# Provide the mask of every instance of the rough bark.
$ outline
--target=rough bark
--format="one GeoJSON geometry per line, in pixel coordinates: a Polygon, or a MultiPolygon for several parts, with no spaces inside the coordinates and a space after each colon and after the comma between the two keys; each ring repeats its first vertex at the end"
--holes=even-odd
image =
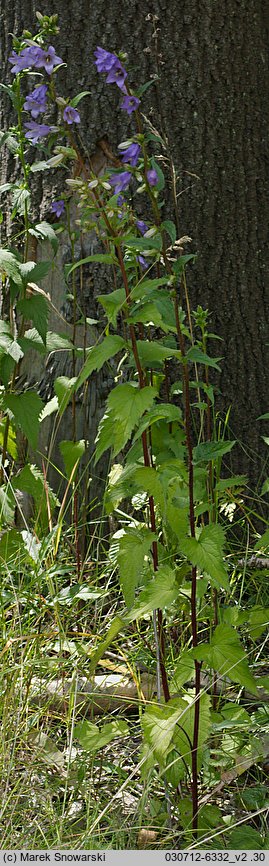
{"type": "MultiPolygon", "coordinates": [[[[92,153],[101,137],[106,136],[114,150],[131,128],[126,114],[120,110],[117,88],[106,86],[104,76],[98,76],[93,65],[93,51],[98,43],[110,50],[128,50],[130,77],[134,84],[144,83],[156,71],[152,54],[144,50],[150,45],[151,24],[145,18],[150,12],[159,16],[161,58],[160,104],[154,86],[144,95],[143,106],[158,127],[162,113],[179,178],[180,234],[189,234],[193,239],[192,249],[200,254],[189,280],[192,307],[200,303],[212,312],[212,327],[224,340],[214,345],[214,354],[224,355],[220,381],[222,410],[232,404],[230,420],[232,431],[245,446],[232,453],[233,470],[247,472],[252,482],[258,482],[265,454],[261,438],[262,428],[256,417],[269,409],[267,380],[269,319],[268,300],[268,260],[269,168],[267,144],[269,111],[269,68],[268,52],[269,0],[194,0],[146,2],[108,3],[103,0],[89,4],[88,0],[53,0],[43,12],[58,12],[61,32],[56,46],[68,67],[59,74],[63,94],[71,94],[83,89],[92,89],[92,98],[81,103],[81,133],[85,147],[92,153]]],[[[3,35],[3,75],[7,69],[6,59],[10,45],[10,32],[20,32],[22,27],[33,28],[39,0],[15,0],[11,5],[6,1],[1,12],[1,27],[3,35]]],[[[101,289],[98,270],[93,268],[88,298],[90,308],[95,294],[101,289]]],[[[48,213],[48,196],[43,175],[42,215],[48,213]]],[[[6,127],[10,119],[10,108],[5,104],[4,123],[6,127]]],[[[167,202],[167,217],[173,216],[172,200],[167,202]]]]}

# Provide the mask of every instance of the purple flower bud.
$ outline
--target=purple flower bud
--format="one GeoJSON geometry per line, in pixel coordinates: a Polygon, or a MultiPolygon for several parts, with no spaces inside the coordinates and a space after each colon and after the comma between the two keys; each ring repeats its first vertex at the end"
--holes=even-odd
{"type": "Polygon", "coordinates": [[[148,267],[147,261],[146,260],[142,255],[138,255],[137,258],[137,260],[140,265],[142,269],[142,270],[146,270],[148,267]]]}
{"type": "Polygon", "coordinates": [[[60,200],[52,202],[51,207],[51,212],[55,214],[57,218],[61,217],[65,209],[65,204],[63,200],[60,200]]]}
{"type": "Polygon", "coordinates": [[[121,150],[120,151],[121,157],[123,162],[127,163],[128,161],[132,166],[136,166],[141,152],[141,148],[139,144],[133,142],[130,146],[125,149],[121,150]]]}
{"type": "Polygon", "coordinates": [[[124,172],[117,174],[113,175],[109,178],[109,182],[114,188],[115,194],[120,193],[129,185],[132,176],[130,172],[124,172]]]}
{"type": "Polygon", "coordinates": [[[69,125],[73,124],[74,123],[80,123],[80,115],[78,111],[73,107],[69,105],[67,105],[64,109],[63,114],[63,118],[65,122],[69,125]]]}
{"type": "Polygon", "coordinates": [[[147,179],[150,186],[155,186],[158,182],[158,176],[156,171],[154,168],[147,170],[147,179]]]}
{"type": "Polygon", "coordinates": [[[120,106],[122,110],[126,110],[129,115],[134,111],[137,110],[138,107],[140,103],[140,99],[132,95],[126,94],[124,97],[123,101],[120,106]]]}
{"type": "Polygon", "coordinates": [[[39,124],[34,121],[29,122],[24,124],[25,129],[30,130],[27,132],[25,137],[34,144],[35,144],[42,138],[49,134],[54,128],[48,125],[43,124],[39,124]]]}
{"type": "Polygon", "coordinates": [[[35,119],[37,118],[39,114],[45,112],[47,106],[46,97],[48,89],[46,85],[41,85],[35,89],[32,93],[27,96],[25,102],[23,106],[24,110],[30,111],[32,117],[35,119]]]}
{"type": "Polygon", "coordinates": [[[136,222],[136,226],[138,230],[139,230],[142,235],[146,234],[145,233],[148,229],[148,227],[143,220],[137,220],[136,222]]]}

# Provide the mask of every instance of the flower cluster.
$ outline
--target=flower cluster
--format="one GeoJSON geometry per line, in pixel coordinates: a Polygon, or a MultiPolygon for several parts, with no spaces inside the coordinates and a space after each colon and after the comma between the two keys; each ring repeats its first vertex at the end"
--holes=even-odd
{"type": "MultiPolygon", "coordinates": [[[[13,50],[8,60],[12,65],[12,73],[16,74],[29,69],[39,69],[43,68],[50,76],[56,66],[63,63],[61,57],[57,56],[54,47],[50,45],[47,49],[44,49],[34,43],[29,42],[27,46],[18,54],[13,50]]],[[[27,96],[23,105],[23,109],[31,114],[32,120],[24,124],[26,132],[25,136],[31,143],[36,144],[43,138],[56,128],[46,124],[36,122],[37,118],[47,110],[47,96],[48,86],[44,84],[38,86],[27,96]]],[[[80,122],[80,116],[78,111],[72,106],[67,104],[63,111],[63,120],[69,125],[80,122]]]]}
{"type": "Polygon", "coordinates": [[[125,80],[127,76],[127,72],[118,57],[113,53],[107,51],[99,46],[94,53],[96,58],[95,62],[98,72],[107,74],[106,82],[110,84],[114,83],[121,89],[124,94],[124,98],[120,106],[122,110],[126,110],[129,115],[138,108],[140,102],[139,98],[129,94],[126,89],[125,80]]]}
{"type": "Polygon", "coordinates": [[[49,75],[53,72],[55,66],[63,63],[62,59],[56,55],[54,47],[50,46],[45,50],[36,44],[32,43],[18,54],[13,50],[10,57],[8,58],[8,62],[12,64],[11,72],[16,74],[27,69],[36,68],[44,68],[49,75]]]}

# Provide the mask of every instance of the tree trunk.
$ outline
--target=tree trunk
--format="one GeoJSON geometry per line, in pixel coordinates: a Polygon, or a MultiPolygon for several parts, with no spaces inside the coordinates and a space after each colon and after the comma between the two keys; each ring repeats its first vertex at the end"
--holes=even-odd
{"type": "MultiPolygon", "coordinates": [[[[267,377],[269,328],[268,291],[268,265],[269,165],[267,151],[269,108],[268,32],[269,28],[269,4],[264,0],[185,0],[179,5],[177,0],[121,4],[116,0],[112,4],[99,0],[99,4],[90,4],[85,0],[51,0],[48,8],[41,11],[59,14],[60,34],[54,45],[68,66],[58,74],[57,80],[63,94],[70,95],[89,88],[92,95],[81,103],[81,134],[84,146],[89,153],[96,153],[98,142],[105,137],[115,154],[118,143],[130,134],[132,123],[120,108],[119,90],[105,84],[105,76],[97,74],[93,61],[93,51],[98,43],[110,51],[127,50],[131,84],[135,86],[143,83],[157,72],[149,13],[156,13],[161,58],[159,69],[158,93],[154,84],[143,96],[143,110],[157,128],[164,123],[179,180],[180,235],[189,234],[194,240],[188,249],[199,253],[196,267],[190,268],[189,285],[192,308],[199,303],[212,313],[211,327],[224,341],[213,345],[215,353],[224,356],[219,384],[221,395],[219,404],[224,412],[231,405],[230,423],[233,434],[245,447],[234,450],[232,458],[233,470],[247,473],[252,483],[258,482],[266,454],[261,439],[261,425],[256,418],[269,409],[267,377]]],[[[35,29],[35,0],[12,0],[1,13],[1,29],[3,34],[2,79],[10,75],[7,59],[11,44],[10,33],[20,33],[22,28],[35,29]]],[[[92,267],[86,274],[87,315],[96,316],[95,296],[102,290],[99,267],[92,267]]],[[[90,387],[88,413],[92,421],[92,437],[107,386],[102,376],[97,382],[96,401],[92,407],[90,387]],[[100,380],[104,390],[100,396],[100,380]]],[[[42,216],[48,217],[50,202],[45,173],[42,177],[42,216]]],[[[2,127],[7,128],[11,118],[10,107],[5,101],[2,127]]],[[[166,217],[173,218],[173,201],[167,200],[166,217]]],[[[62,311],[67,311],[62,297],[62,311]]]]}

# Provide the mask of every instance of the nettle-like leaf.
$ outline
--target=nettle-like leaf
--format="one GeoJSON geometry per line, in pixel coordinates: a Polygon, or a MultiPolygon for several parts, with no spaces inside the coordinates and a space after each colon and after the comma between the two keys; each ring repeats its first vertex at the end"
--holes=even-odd
{"type": "Polygon", "coordinates": [[[166,275],[166,277],[152,279],[140,280],[137,284],[131,291],[131,296],[132,300],[141,300],[142,298],[146,298],[151,297],[154,292],[162,286],[167,285],[169,279],[166,275]]]}
{"type": "Polygon", "coordinates": [[[3,397],[2,404],[6,411],[11,414],[16,425],[21,428],[31,447],[36,451],[39,431],[39,417],[44,405],[43,402],[37,393],[33,391],[26,391],[25,393],[19,394],[8,394],[3,397]]]}
{"type": "MultiPolygon", "coordinates": [[[[9,427],[7,445],[7,451],[10,456],[15,460],[17,459],[17,449],[16,436],[16,432],[14,428],[10,422],[9,427]]],[[[0,422],[0,448],[4,447],[3,446],[5,434],[6,424],[6,419],[2,419],[0,422]]]]}
{"type": "Polygon", "coordinates": [[[106,449],[113,447],[113,456],[115,456],[124,448],[143,413],[151,407],[154,400],[158,393],[156,388],[148,386],[140,390],[135,383],[125,383],[117,386],[110,394],[107,401],[107,410],[100,424],[96,442],[96,463],[100,458],[106,449]]]}
{"type": "Polygon", "coordinates": [[[14,520],[15,504],[15,500],[13,492],[10,485],[11,484],[0,486],[0,523],[1,527],[7,524],[12,525],[14,520]]]}
{"type": "Polygon", "coordinates": [[[20,263],[14,254],[7,250],[0,248],[0,271],[8,276],[18,287],[22,287],[22,281],[21,268],[20,263]]]}
{"type": "MultiPolygon", "coordinates": [[[[190,697],[188,698],[173,698],[164,706],[153,705],[147,709],[142,719],[142,726],[145,739],[153,751],[161,766],[172,748],[176,748],[186,763],[191,765],[191,744],[193,743],[194,729],[195,701],[190,697]]],[[[198,745],[198,766],[201,767],[203,754],[203,746],[207,739],[211,728],[210,707],[210,697],[206,694],[200,694],[200,719],[198,745]]]]}
{"type": "Polygon", "coordinates": [[[140,438],[143,432],[154,424],[161,420],[165,420],[169,423],[176,422],[180,422],[182,419],[182,414],[180,408],[171,404],[159,404],[151,410],[144,415],[141,423],[133,438],[133,442],[140,438]]]}
{"type": "Polygon", "coordinates": [[[102,368],[103,364],[119,352],[126,347],[126,343],[120,336],[114,335],[107,335],[102,342],[89,349],[86,360],[80,373],[77,379],[76,390],[80,387],[91,374],[94,371],[98,371],[102,368]]]}
{"type": "Polygon", "coordinates": [[[61,441],[59,446],[63,459],[67,476],[69,480],[71,476],[85,452],[85,446],[86,448],[85,440],[80,440],[76,442],[73,442],[69,440],[61,441]]]}
{"type": "Polygon", "coordinates": [[[49,312],[48,307],[48,299],[42,294],[34,294],[29,298],[25,298],[19,301],[17,305],[19,312],[21,312],[25,319],[31,320],[34,326],[41,337],[45,346],[46,342],[48,319],[49,312]]]}
{"type": "Polygon", "coordinates": [[[163,364],[164,360],[174,357],[181,359],[181,352],[177,349],[162,345],[161,343],[138,340],[137,343],[137,348],[140,361],[143,368],[145,369],[157,366],[158,367],[163,364]]]}
{"type": "Polygon", "coordinates": [[[19,343],[13,336],[8,323],[3,320],[0,320],[0,356],[6,354],[10,356],[16,363],[23,357],[23,351],[19,343]]]}
{"type": "Polygon", "coordinates": [[[193,656],[191,650],[185,649],[182,653],[176,664],[175,670],[173,676],[173,683],[178,691],[185,683],[194,679],[194,675],[195,669],[193,656]]]}
{"type": "Polygon", "coordinates": [[[121,587],[127,607],[131,607],[134,602],[135,593],[135,589],[139,582],[143,572],[145,561],[145,556],[149,554],[152,543],[157,537],[145,527],[141,527],[138,529],[130,530],[119,538],[117,559],[119,570],[121,587]]]}
{"type": "Polygon", "coordinates": [[[221,368],[219,367],[218,363],[221,359],[220,357],[216,358],[213,358],[209,356],[196,346],[190,348],[186,354],[186,358],[194,363],[201,364],[212,367],[220,371],[221,368]]]}
{"type": "Polygon", "coordinates": [[[13,189],[12,198],[12,204],[13,212],[12,216],[14,217],[17,213],[21,215],[25,215],[25,207],[28,202],[28,209],[30,205],[30,192],[25,187],[17,186],[13,189]]]}
{"type": "Polygon", "coordinates": [[[127,621],[131,622],[142,617],[156,609],[163,609],[170,606],[174,602],[178,596],[178,587],[175,578],[175,571],[167,565],[161,565],[151,581],[147,585],[140,593],[133,608],[131,610],[127,617],[127,621]]]}
{"type": "Polygon", "coordinates": [[[24,283],[26,286],[28,282],[36,282],[40,281],[46,277],[50,270],[52,266],[51,261],[44,261],[36,262],[32,261],[28,261],[21,264],[21,271],[24,283]]]}
{"type": "Polygon", "coordinates": [[[198,566],[202,572],[209,575],[214,585],[229,590],[229,583],[223,559],[223,550],[225,539],[225,535],[223,529],[219,525],[211,524],[203,528],[198,539],[187,536],[185,537],[179,537],[180,550],[194,566],[198,566]]]}
{"type": "Polygon", "coordinates": [[[162,329],[166,333],[172,330],[176,333],[176,327],[164,320],[162,313],[162,309],[152,300],[135,306],[127,320],[129,324],[142,323],[148,326],[154,325],[157,328],[162,329]]]}
{"type": "Polygon", "coordinates": [[[230,680],[239,684],[254,694],[258,694],[257,686],[254,678],[249,668],[245,651],[240,641],[239,637],[233,628],[227,625],[218,625],[215,630],[209,645],[201,644],[192,651],[195,658],[200,661],[205,661],[212,669],[216,671],[222,676],[228,676],[230,680]]]}
{"type": "Polygon", "coordinates": [[[52,247],[54,254],[56,254],[58,247],[58,239],[56,234],[51,224],[46,222],[47,221],[43,221],[38,224],[33,228],[29,229],[29,233],[38,239],[44,240],[48,240],[52,247]]]}
{"type": "Polygon", "coordinates": [[[106,493],[105,502],[107,513],[117,507],[121,500],[126,497],[130,498],[137,494],[146,492],[150,496],[154,496],[155,502],[160,508],[162,512],[165,506],[165,501],[163,489],[159,474],[155,469],[129,463],[124,468],[119,464],[114,464],[114,471],[110,472],[109,483],[106,493]]]}
{"type": "Polygon", "coordinates": [[[194,463],[199,464],[221,458],[227,453],[230,452],[233,447],[236,443],[236,439],[232,441],[210,441],[202,443],[194,447],[193,452],[193,459],[194,463]]]}
{"type": "Polygon", "coordinates": [[[170,220],[164,220],[161,225],[161,229],[164,229],[168,234],[170,238],[172,245],[172,247],[175,243],[177,235],[177,232],[175,224],[170,220]]]}
{"type": "Polygon", "coordinates": [[[92,751],[97,751],[107,745],[115,739],[125,737],[129,734],[129,728],[127,723],[122,720],[116,720],[104,725],[100,728],[87,720],[84,720],[76,725],[74,729],[74,735],[84,750],[91,752],[92,751]]]}
{"type": "Polygon", "coordinates": [[[249,613],[249,631],[250,635],[253,640],[257,640],[265,630],[268,630],[269,618],[269,608],[264,608],[260,606],[254,606],[249,613]]]}

